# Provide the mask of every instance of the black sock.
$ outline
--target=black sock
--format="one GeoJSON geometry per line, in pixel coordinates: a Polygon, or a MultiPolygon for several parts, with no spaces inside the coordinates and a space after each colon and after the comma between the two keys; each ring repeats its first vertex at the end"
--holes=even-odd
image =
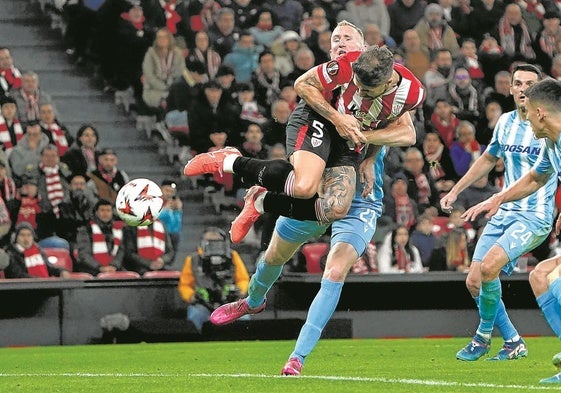
{"type": "Polygon", "coordinates": [[[283,192],[288,174],[293,170],[293,166],[287,161],[279,159],[275,160],[263,160],[245,157],[238,157],[234,162],[233,168],[234,173],[242,177],[245,184],[250,185],[258,184],[266,188],[270,191],[283,192]]]}
{"type": "Polygon", "coordinates": [[[303,221],[306,220],[318,221],[315,209],[315,202],[318,198],[318,194],[315,194],[311,199],[302,199],[294,198],[282,193],[267,192],[263,200],[263,207],[264,211],[278,214],[287,217],[303,221]]]}

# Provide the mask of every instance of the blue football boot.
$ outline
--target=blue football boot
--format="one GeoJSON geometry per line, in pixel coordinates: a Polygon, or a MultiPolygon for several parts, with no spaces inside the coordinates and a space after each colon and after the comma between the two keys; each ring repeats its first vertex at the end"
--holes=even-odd
{"type": "Polygon", "coordinates": [[[457,351],[456,357],[458,360],[469,361],[475,361],[488,353],[490,349],[490,343],[492,342],[486,340],[482,337],[480,335],[476,334],[470,343],[458,352],[457,351]]]}
{"type": "Polygon", "coordinates": [[[485,359],[491,361],[515,360],[527,356],[528,351],[524,341],[521,337],[518,341],[512,342],[505,342],[502,348],[497,355],[491,358],[485,359]]]}
{"type": "Polygon", "coordinates": [[[561,384],[561,373],[559,373],[551,377],[540,380],[540,383],[544,383],[551,384],[555,383],[556,384],[561,384]]]}

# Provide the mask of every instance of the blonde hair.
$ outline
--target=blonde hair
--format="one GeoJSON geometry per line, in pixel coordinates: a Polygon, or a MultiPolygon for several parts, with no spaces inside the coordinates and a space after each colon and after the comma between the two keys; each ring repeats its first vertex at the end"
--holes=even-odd
{"type": "Polygon", "coordinates": [[[365,44],[364,35],[362,31],[357,26],[350,22],[345,20],[343,20],[338,23],[337,22],[336,28],[339,27],[344,26],[348,26],[352,28],[358,32],[361,38],[363,44],[365,44]]]}
{"type": "Polygon", "coordinates": [[[160,28],[156,33],[156,38],[154,39],[153,46],[154,50],[160,55],[164,54],[163,53],[163,48],[159,46],[158,45],[158,34],[164,33],[168,38],[168,49],[167,47],[168,52],[172,52],[176,45],[175,40],[175,39],[172,33],[166,28],[160,28]]]}
{"type": "Polygon", "coordinates": [[[459,266],[469,266],[469,259],[467,253],[467,248],[463,249],[459,246],[462,235],[467,239],[466,233],[463,229],[459,228],[454,228],[448,235],[446,243],[446,262],[449,269],[453,267],[455,271],[459,266]],[[455,265],[454,262],[456,261],[460,261],[463,263],[460,265],[455,265]],[[462,251],[465,251],[463,255],[462,256],[462,251]]]}

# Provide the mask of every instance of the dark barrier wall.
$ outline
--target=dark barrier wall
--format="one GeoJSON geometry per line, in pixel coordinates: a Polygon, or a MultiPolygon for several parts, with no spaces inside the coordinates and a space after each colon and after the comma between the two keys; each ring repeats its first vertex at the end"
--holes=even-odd
{"type": "MultiPolygon", "coordinates": [[[[76,281],[50,280],[6,280],[0,282],[0,295],[3,301],[0,310],[0,346],[86,344],[104,342],[104,332],[99,320],[106,315],[122,313],[130,320],[129,336],[134,331],[139,341],[150,334],[156,341],[194,338],[192,330],[185,320],[185,307],[176,290],[177,279],[141,279],[124,281],[106,280],[76,281]]],[[[456,273],[404,275],[348,276],[331,328],[325,330],[328,336],[353,337],[357,338],[376,337],[472,336],[477,325],[478,317],[474,303],[464,286],[465,275],[456,273]]],[[[209,326],[206,332],[206,339],[229,339],[239,337],[247,339],[295,338],[309,306],[319,287],[320,275],[285,275],[275,286],[269,295],[267,309],[264,313],[256,315],[251,336],[239,336],[240,332],[247,331],[248,327],[241,328],[235,324],[223,329],[213,329],[209,326]]],[[[516,326],[522,335],[553,335],[536,304],[525,273],[503,278],[503,299],[516,326]]]]}

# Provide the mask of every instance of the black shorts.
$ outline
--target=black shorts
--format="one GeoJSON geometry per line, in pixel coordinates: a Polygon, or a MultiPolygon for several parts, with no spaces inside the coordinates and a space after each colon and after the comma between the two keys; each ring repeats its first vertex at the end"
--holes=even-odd
{"type": "Polygon", "coordinates": [[[290,157],[295,151],[302,150],[311,152],[318,156],[326,163],[326,167],[347,166],[358,167],[360,153],[349,147],[348,141],[342,138],[337,132],[333,124],[318,114],[301,100],[290,116],[286,129],[287,156],[290,157]]]}

